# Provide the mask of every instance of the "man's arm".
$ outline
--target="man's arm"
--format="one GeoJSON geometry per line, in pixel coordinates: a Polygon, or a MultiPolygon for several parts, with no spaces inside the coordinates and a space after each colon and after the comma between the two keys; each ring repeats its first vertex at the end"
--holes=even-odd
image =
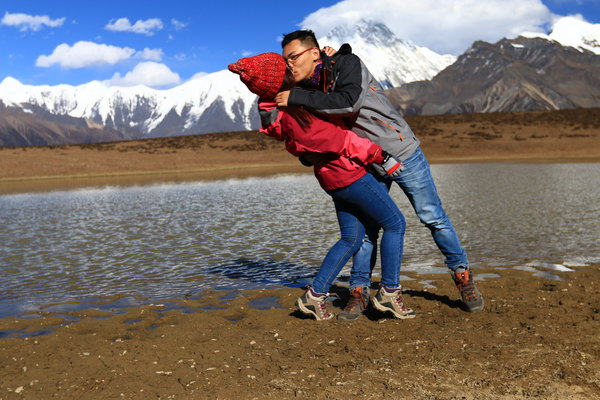
{"type": "Polygon", "coordinates": [[[329,78],[335,78],[334,91],[325,93],[318,91],[313,91],[300,88],[292,88],[287,99],[288,106],[303,106],[319,113],[340,116],[344,116],[356,114],[362,106],[368,89],[368,73],[357,56],[351,54],[344,57],[343,63],[338,64],[337,72],[338,76],[329,78]]]}

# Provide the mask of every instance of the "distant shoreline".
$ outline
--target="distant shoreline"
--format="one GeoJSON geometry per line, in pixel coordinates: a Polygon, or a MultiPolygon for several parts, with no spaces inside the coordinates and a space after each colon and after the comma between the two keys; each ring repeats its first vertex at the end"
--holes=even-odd
{"type": "MultiPolygon", "coordinates": [[[[232,179],[244,179],[252,177],[263,177],[289,173],[294,174],[312,174],[312,169],[299,165],[286,164],[282,165],[265,165],[244,166],[243,172],[236,168],[218,167],[211,169],[142,171],[76,175],[33,176],[6,178],[0,178],[0,195],[67,190],[108,186],[128,186],[199,181],[214,181],[232,179]]],[[[507,158],[500,157],[481,159],[477,158],[449,159],[438,159],[434,158],[429,160],[431,165],[442,164],[483,163],[533,163],[546,164],[581,163],[600,163],[600,157],[591,157],[555,159],[543,158],[507,158]]]]}
{"type": "MultiPolygon", "coordinates": [[[[282,143],[255,131],[247,131],[104,143],[40,147],[0,148],[0,194],[17,193],[103,185],[200,180],[214,180],[272,175],[282,173],[311,173],[312,169],[304,167],[292,156],[285,151],[282,143]]],[[[472,114],[410,117],[406,119],[421,141],[421,146],[431,164],[454,163],[507,162],[530,163],[600,162],[600,109],[577,109],[571,110],[536,112],[472,114]]]]}

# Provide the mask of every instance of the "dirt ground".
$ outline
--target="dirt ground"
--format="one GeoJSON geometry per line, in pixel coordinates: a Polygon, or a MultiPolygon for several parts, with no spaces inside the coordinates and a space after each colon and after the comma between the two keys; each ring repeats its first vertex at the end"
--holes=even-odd
{"type": "MultiPolygon", "coordinates": [[[[425,289],[415,280],[405,282],[405,300],[418,314],[412,320],[396,320],[372,310],[356,321],[316,321],[305,318],[295,310],[294,301],[303,290],[286,288],[253,291],[226,302],[220,299],[225,293],[205,293],[200,299],[180,300],[181,305],[199,312],[186,314],[178,310],[162,311],[159,304],[130,308],[126,314],[112,315],[92,310],[68,313],[82,319],[69,325],[59,326],[65,319],[49,314],[42,318],[0,319],[0,331],[54,329],[53,333],[41,336],[0,339],[0,399],[271,399],[438,399],[600,399],[600,265],[577,268],[576,272],[559,272],[562,281],[531,277],[531,273],[507,268],[476,271],[499,273],[501,277],[478,282],[487,303],[483,312],[471,314],[461,310],[457,292],[448,275],[418,275],[422,279],[434,280],[435,289],[425,289]],[[267,300],[268,309],[258,309],[251,306],[251,300],[267,300]]],[[[341,300],[333,300],[335,312],[344,304],[345,294],[341,288],[341,300]]]]}

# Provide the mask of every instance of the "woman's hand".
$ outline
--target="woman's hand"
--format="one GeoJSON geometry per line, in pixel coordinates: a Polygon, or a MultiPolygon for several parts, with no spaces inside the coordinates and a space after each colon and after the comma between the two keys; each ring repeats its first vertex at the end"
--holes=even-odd
{"type": "Polygon", "coordinates": [[[326,54],[326,55],[330,57],[337,53],[337,50],[333,49],[333,48],[328,46],[324,46],[322,50],[321,51],[326,54]]]}

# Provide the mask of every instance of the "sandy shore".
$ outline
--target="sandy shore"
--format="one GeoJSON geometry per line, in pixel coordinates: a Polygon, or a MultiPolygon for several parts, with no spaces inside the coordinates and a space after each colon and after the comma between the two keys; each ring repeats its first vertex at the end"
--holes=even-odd
{"type": "MultiPolygon", "coordinates": [[[[64,318],[49,314],[42,318],[26,319],[7,318],[0,320],[0,331],[54,329],[54,333],[30,338],[6,338],[0,340],[0,399],[82,399],[151,399],[281,399],[306,398],[327,400],[348,398],[373,399],[600,399],[600,284],[600,265],[577,268],[577,272],[558,272],[563,281],[535,278],[528,272],[511,269],[477,270],[500,273],[501,277],[482,281],[479,286],[487,301],[484,312],[472,314],[460,310],[457,291],[446,274],[418,277],[432,280],[437,289],[423,289],[418,280],[405,282],[405,300],[418,314],[414,320],[393,320],[373,310],[354,322],[330,321],[322,322],[306,319],[295,311],[294,301],[303,291],[285,288],[248,292],[224,305],[220,297],[225,293],[206,293],[198,300],[180,300],[181,305],[199,312],[185,314],[178,310],[162,311],[160,304],[131,308],[125,315],[112,315],[94,310],[66,313],[82,320],[63,327],[64,318]],[[265,298],[271,309],[253,309],[250,301],[265,298]]],[[[336,313],[344,302],[335,300],[336,313]]]]}
{"type": "MultiPolygon", "coordinates": [[[[125,142],[68,146],[17,148],[0,148],[0,194],[30,191],[113,184],[129,184],[159,181],[174,181],[255,176],[286,172],[311,173],[310,169],[300,165],[296,159],[284,151],[281,143],[256,132],[241,132],[167,138],[125,142]]],[[[408,118],[409,123],[422,142],[422,148],[431,163],[510,161],[535,162],[600,162],[600,109],[584,109],[551,112],[505,113],[418,117],[408,118]]]]}

